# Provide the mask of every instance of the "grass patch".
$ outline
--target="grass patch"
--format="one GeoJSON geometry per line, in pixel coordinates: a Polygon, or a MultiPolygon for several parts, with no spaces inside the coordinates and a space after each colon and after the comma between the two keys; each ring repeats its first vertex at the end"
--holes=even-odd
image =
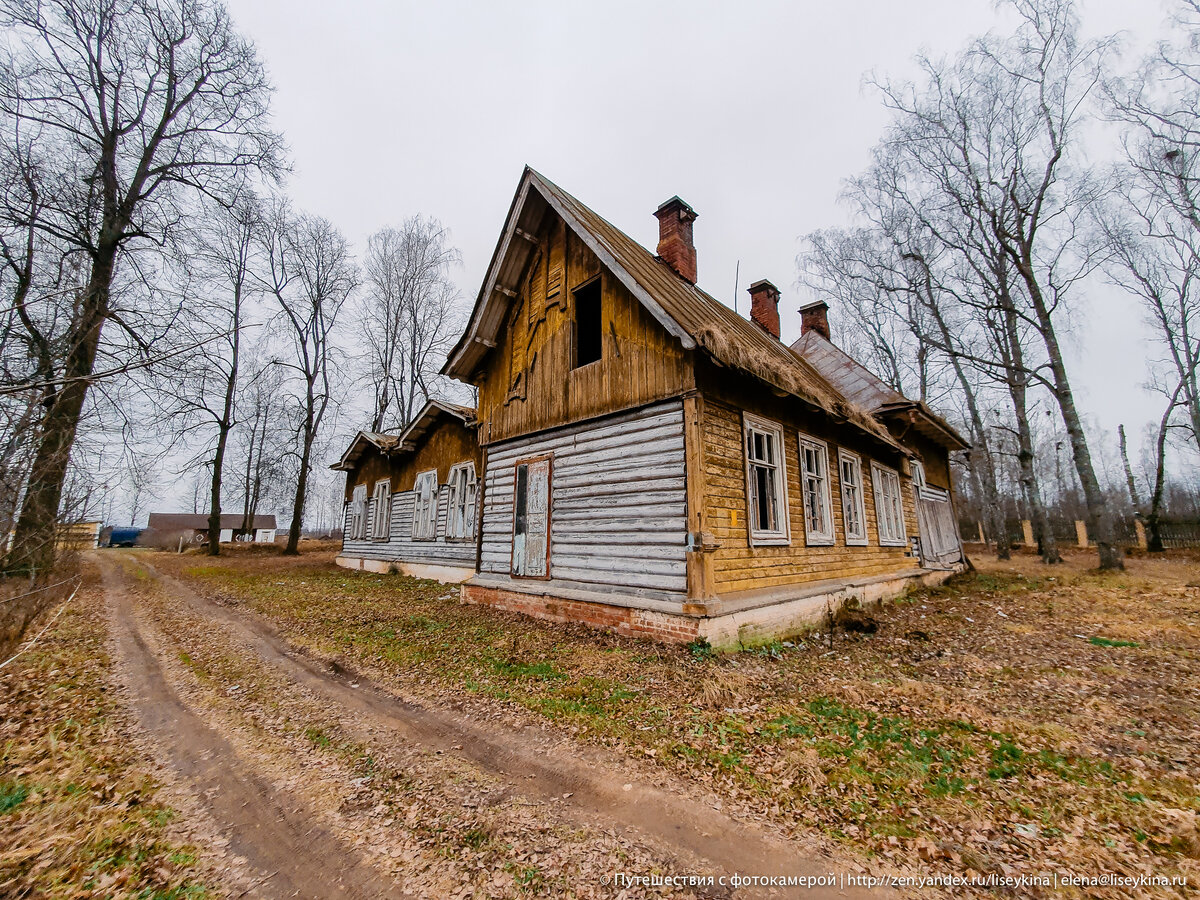
{"type": "Polygon", "coordinates": [[[26,786],[17,782],[0,783],[0,814],[7,813],[17,808],[28,798],[29,791],[26,786]]]}
{"type": "Polygon", "coordinates": [[[1110,648],[1135,648],[1139,646],[1138,642],[1126,640],[1113,639],[1097,636],[1089,637],[1089,643],[1096,646],[1110,648]]]}

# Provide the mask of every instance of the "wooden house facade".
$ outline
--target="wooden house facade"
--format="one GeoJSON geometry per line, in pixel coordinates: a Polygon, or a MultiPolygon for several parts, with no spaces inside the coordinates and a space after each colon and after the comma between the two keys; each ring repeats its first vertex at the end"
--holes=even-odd
{"type": "Polygon", "coordinates": [[[791,348],[779,340],[778,291],[766,280],[751,286],[751,320],[744,319],[697,287],[692,225],[697,213],[676,197],[659,206],[659,252],[653,254],[532,169],[525,170],[467,328],[442,371],[479,388],[475,425],[482,482],[476,568],[462,586],[462,597],[552,619],[577,620],[669,640],[707,639],[721,647],[765,640],[809,625],[833,604],[881,599],[917,582],[940,581],[961,566],[962,552],[954,522],[948,454],[966,445],[935,413],[892,392],[830,343],[818,309],[805,313],[806,332],[791,348]],[[860,381],[875,390],[871,396],[852,390],[860,381]]]}
{"type": "Polygon", "coordinates": [[[336,563],[347,567],[382,572],[393,570],[417,577],[458,583],[476,572],[479,480],[483,468],[481,451],[476,435],[473,409],[439,401],[430,401],[407,427],[397,434],[358,433],[333,469],[346,472],[343,544],[336,563]]]}

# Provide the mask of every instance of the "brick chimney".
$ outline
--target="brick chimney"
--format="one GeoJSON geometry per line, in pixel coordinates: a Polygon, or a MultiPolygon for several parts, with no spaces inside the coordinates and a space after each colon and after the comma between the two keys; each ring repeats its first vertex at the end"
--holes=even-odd
{"type": "Polygon", "coordinates": [[[750,317],[752,321],[773,337],[778,340],[780,336],[780,321],[778,309],[778,305],[780,294],[778,289],[768,280],[760,280],[751,285],[748,289],[751,299],[751,308],[750,317]]]}
{"type": "Polygon", "coordinates": [[[806,305],[799,310],[802,318],[802,335],[814,330],[827,340],[831,340],[828,318],[828,305],[823,301],[816,301],[806,305]]]}
{"type": "Polygon", "coordinates": [[[676,195],[660,205],[654,214],[659,220],[660,235],[657,250],[658,256],[664,260],[673,270],[691,284],[695,284],[697,280],[697,256],[693,241],[692,224],[698,214],[685,202],[676,195]]]}

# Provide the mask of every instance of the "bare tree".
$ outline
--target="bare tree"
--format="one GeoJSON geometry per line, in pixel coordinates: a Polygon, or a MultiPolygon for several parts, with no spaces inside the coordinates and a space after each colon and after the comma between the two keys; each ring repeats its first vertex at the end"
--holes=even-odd
{"type": "Polygon", "coordinates": [[[1102,242],[1092,241],[1085,229],[1104,189],[1080,163],[1078,146],[1089,104],[1098,87],[1111,41],[1080,41],[1074,6],[1069,0],[1011,0],[1023,22],[1011,37],[981,37],[951,63],[921,57],[922,85],[877,82],[894,117],[884,141],[896,152],[922,154],[933,163],[924,168],[936,173],[941,198],[963,218],[964,226],[986,234],[1008,260],[1020,292],[1012,292],[1013,312],[1038,337],[1045,364],[1025,367],[1030,376],[1052,395],[1061,414],[1086,504],[1089,531],[1096,539],[1101,569],[1122,568],[1122,553],[1113,540],[1112,525],[1066,365],[1058,330],[1070,295],[1098,267],[1102,242]]]}
{"type": "Polygon", "coordinates": [[[361,333],[368,352],[368,370],[375,392],[370,430],[377,432],[409,422],[423,402],[438,393],[439,370],[459,330],[457,290],[450,279],[450,270],[461,261],[458,250],[449,245],[449,234],[437,219],[415,216],[406,220],[400,228],[385,228],[370,236],[366,264],[366,283],[358,311],[361,321],[361,333]]]}
{"type": "Polygon", "coordinates": [[[0,113],[10,130],[19,126],[40,129],[42,163],[50,168],[40,199],[45,211],[37,226],[43,233],[86,260],[86,284],[68,300],[73,311],[65,337],[66,357],[56,361],[55,386],[45,399],[39,439],[8,563],[11,570],[46,566],[69,460],[106,325],[113,321],[142,351],[148,348],[135,320],[115,312],[112,293],[117,268],[140,246],[164,242],[196,194],[220,195],[243,169],[275,171],[278,166],[282,143],[267,121],[270,88],[252,44],[234,32],[224,6],[212,0],[2,0],[0,9],[13,49],[0,66],[0,113]]]}
{"type": "Polygon", "coordinates": [[[168,412],[181,424],[181,435],[203,447],[187,461],[190,468],[202,463],[208,467],[209,485],[208,555],[219,555],[223,488],[229,439],[236,424],[236,403],[244,341],[256,282],[251,273],[261,243],[262,215],[258,200],[248,191],[241,192],[230,205],[215,204],[197,227],[195,240],[185,243],[186,265],[195,280],[192,291],[195,302],[189,303],[184,318],[187,334],[203,339],[204,351],[176,356],[156,373],[157,391],[173,401],[168,412]]]}
{"type": "Polygon", "coordinates": [[[266,272],[264,286],[277,305],[288,349],[279,362],[291,375],[290,381],[297,386],[293,399],[295,429],[298,439],[296,485],[286,553],[297,554],[314,448],[324,419],[334,400],[334,367],[338,353],[336,331],[340,312],[357,286],[358,275],[347,240],[326,218],[294,214],[286,201],[277,200],[268,216],[263,239],[266,272]]]}

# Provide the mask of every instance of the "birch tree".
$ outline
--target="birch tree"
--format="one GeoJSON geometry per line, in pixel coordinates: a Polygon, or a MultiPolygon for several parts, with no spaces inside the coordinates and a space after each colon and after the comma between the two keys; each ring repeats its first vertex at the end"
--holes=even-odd
{"type": "Polygon", "coordinates": [[[1123,568],[1121,549],[1114,543],[1112,525],[1067,368],[1059,331],[1070,300],[1101,263],[1102,241],[1094,241],[1086,229],[1105,189],[1082,164],[1079,147],[1112,42],[1080,40],[1074,5],[1068,0],[1014,0],[1010,3],[1022,20],[1012,36],[979,38],[951,62],[920,58],[921,83],[876,82],[894,118],[883,139],[897,153],[920,153],[933,162],[926,169],[937,172],[939,195],[966,222],[988,236],[1010,264],[1019,292],[1012,293],[1013,313],[1034,332],[1044,363],[1026,369],[1052,396],[1062,418],[1085,501],[1089,533],[1095,537],[1101,569],[1123,568]]]}

